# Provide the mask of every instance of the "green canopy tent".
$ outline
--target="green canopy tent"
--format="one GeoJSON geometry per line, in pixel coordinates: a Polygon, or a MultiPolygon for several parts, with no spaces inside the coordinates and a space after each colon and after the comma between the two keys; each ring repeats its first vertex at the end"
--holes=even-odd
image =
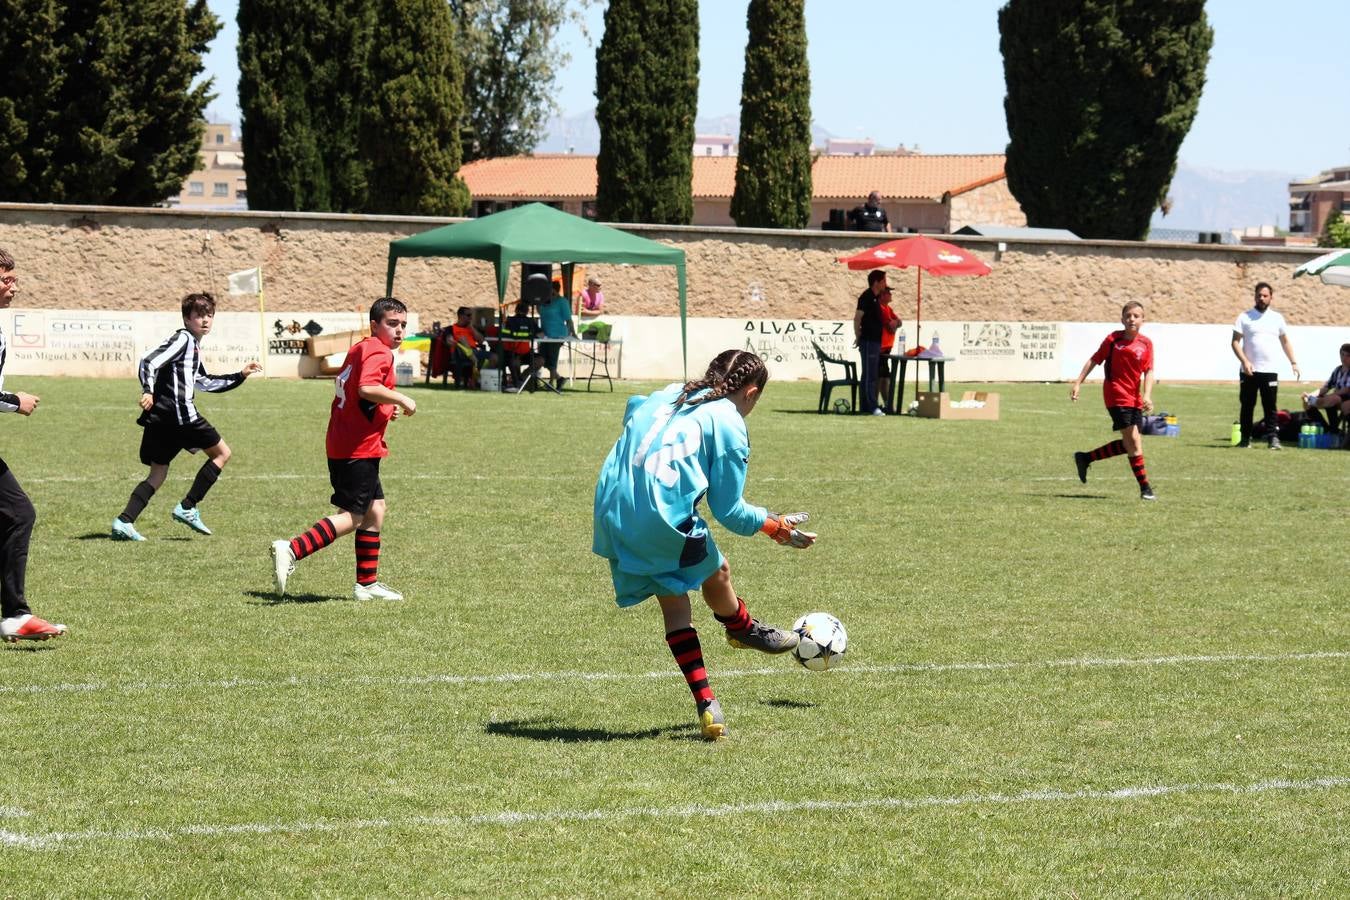
{"type": "Polygon", "coordinates": [[[687,376],[686,271],[684,251],[551,208],[543,203],[533,203],[484,217],[441,227],[389,243],[386,294],[392,295],[397,260],[409,257],[455,257],[480,259],[494,263],[499,306],[504,300],[511,264],[523,262],[554,262],[562,264],[565,289],[570,293],[573,264],[595,262],[674,266],[677,276],[683,360],[687,376]]]}

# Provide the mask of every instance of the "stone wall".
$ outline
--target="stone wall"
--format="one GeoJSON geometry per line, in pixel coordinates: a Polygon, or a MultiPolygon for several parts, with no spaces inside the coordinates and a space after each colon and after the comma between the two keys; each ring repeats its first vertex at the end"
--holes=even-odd
{"type": "Polygon", "coordinates": [[[950,227],[953,232],[967,225],[990,224],[1018,227],[1026,226],[1026,218],[1019,204],[1009,189],[1006,178],[1000,179],[963,193],[950,197],[950,227]]]}
{"type": "MultiPolygon", "coordinates": [[[[0,243],[18,259],[21,291],[16,308],[128,310],[175,309],[184,292],[213,289],[225,311],[256,310],[256,298],[225,296],[225,274],[261,265],[268,309],[328,311],[363,310],[384,291],[388,242],[450,222],[444,219],[251,212],[210,213],[169,210],[0,204],[0,243]]],[[[1294,324],[1343,326],[1349,318],[1343,292],[1312,279],[1291,280],[1291,270],[1317,250],[1099,241],[1065,242],[1009,241],[1000,253],[997,240],[971,237],[958,240],[992,265],[994,274],[981,278],[923,278],[924,319],[1068,322],[1111,322],[1126,299],[1142,300],[1153,322],[1227,323],[1250,304],[1254,284],[1264,279],[1275,286],[1275,303],[1294,324]]],[[[627,230],[682,248],[687,254],[689,315],[707,317],[798,319],[849,318],[865,274],[844,269],[834,259],[877,243],[875,235],[842,232],[629,226],[627,230]]],[[[447,320],[454,306],[496,303],[490,264],[454,259],[413,259],[400,262],[394,292],[419,312],[423,321],[447,320]]],[[[637,316],[672,315],[676,309],[676,278],[670,268],[593,265],[614,313],[637,316]]],[[[890,273],[900,314],[912,318],[917,275],[907,270],[890,273]]]]}

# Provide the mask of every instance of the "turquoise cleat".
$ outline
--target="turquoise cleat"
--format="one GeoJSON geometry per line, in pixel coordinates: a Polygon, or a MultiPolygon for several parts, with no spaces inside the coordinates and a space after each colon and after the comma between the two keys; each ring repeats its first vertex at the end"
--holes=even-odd
{"type": "Polygon", "coordinates": [[[144,541],[146,540],[137,530],[132,523],[124,522],[120,519],[114,519],[111,528],[111,538],[115,541],[144,541]]]}
{"type": "Polygon", "coordinates": [[[198,508],[184,509],[180,503],[174,509],[172,515],[173,520],[186,525],[196,532],[205,535],[212,535],[211,530],[203,523],[198,508]]]}

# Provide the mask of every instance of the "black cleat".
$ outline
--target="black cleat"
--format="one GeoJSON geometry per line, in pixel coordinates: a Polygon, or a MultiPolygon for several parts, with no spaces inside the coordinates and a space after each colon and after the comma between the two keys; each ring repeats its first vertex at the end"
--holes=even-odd
{"type": "Polygon", "coordinates": [[[1142,500],[1149,501],[1153,501],[1157,499],[1156,495],[1150,485],[1141,486],[1140,496],[1142,500]]]}
{"type": "Polygon", "coordinates": [[[793,631],[787,631],[768,625],[762,624],[753,618],[748,628],[739,632],[727,631],[727,641],[735,649],[752,649],[769,654],[780,654],[794,649],[800,641],[799,635],[793,631]]]}
{"type": "Polygon", "coordinates": [[[1074,460],[1080,482],[1086,484],[1088,469],[1091,463],[1090,454],[1085,452],[1074,452],[1074,460]]]}

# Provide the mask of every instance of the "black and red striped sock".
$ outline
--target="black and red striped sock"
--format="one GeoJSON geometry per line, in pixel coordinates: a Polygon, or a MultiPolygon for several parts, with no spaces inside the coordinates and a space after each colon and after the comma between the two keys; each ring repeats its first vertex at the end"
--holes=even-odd
{"type": "Polygon", "coordinates": [[[355,531],[356,583],[360,585],[369,585],[376,582],[379,561],[381,537],[379,531],[363,530],[355,531]]]}
{"type": "Polygon", "coordinates": [[[669,632],[666,636],[667,643],[688,685],[700,711],[715,698],[708,681],[699,639],[696,630],[692,626],[669,632]]]}
{"type": "Polygon", "coordinates": [[[326,518],[318,522],[308,530],[290,541],[290,548],[295,559],[300,560],[330,545],[337,538],[337,532],[330,519],[326,518]]]}
{"type": "Polygon", "coordinates": [[[1132,471],[1141,489],[1149,486],[1143,455],[1129,457],[1129,463],[1132,471]]]}
{"type": "Polygon", "coordinates": [[[752,620],[745,603],[741,598],[737,597],[738,609],[732,616],[726,617],[714,613],[715,619],[725,626],[726,630],[732,633],[743,632],[749,628],[752,620]]]}
{"type": "Polygon", "coordinates": [[[1117,439],[1107,444],[1101,446],[1089,452],[1090,460],[1094,462],[1125,453],[1125,448],[1122,440],[1117,439]]]}

